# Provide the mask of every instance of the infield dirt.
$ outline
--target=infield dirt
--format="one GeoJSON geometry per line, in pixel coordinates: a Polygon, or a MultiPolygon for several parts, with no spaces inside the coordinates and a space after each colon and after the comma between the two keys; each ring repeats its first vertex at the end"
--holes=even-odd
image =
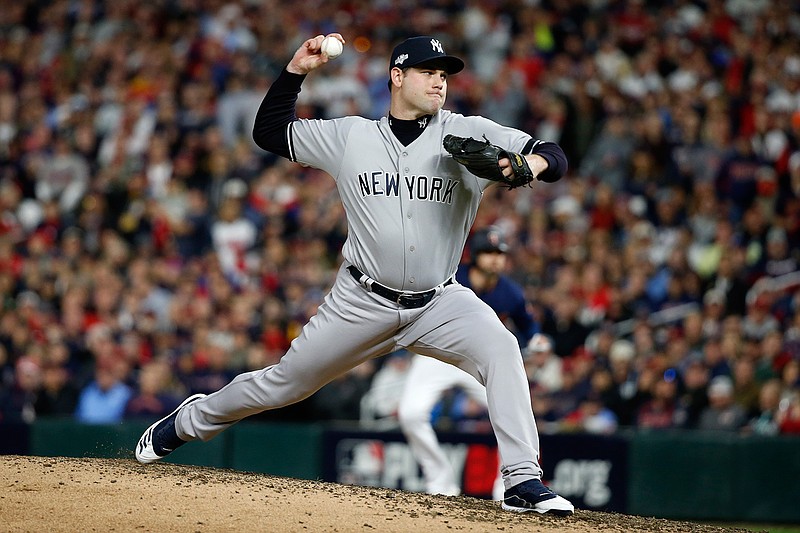
{"type": "Polygon", "coordinates": [[[385,532],[389,533],[490,532],[590,533],[597,532],[693,532],[697,533],[742,532],[746,529],[725,528],[668,520],[579,510],[569,519],[501,511],[499,503],[467,497],[443,497],[401,491],[286,478],[227,470],[160,463],[144,466],[132,459],[111,459],[4,456],[0,460],[0,531],[15,532],[229,532],[385,532]]]}

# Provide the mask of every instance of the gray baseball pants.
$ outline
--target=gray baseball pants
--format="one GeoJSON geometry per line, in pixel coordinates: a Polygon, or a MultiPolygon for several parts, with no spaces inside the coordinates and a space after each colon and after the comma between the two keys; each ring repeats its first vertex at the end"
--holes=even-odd
{"type": "Polygon", "coordinates": [[[416,309],[405,309],[367,290],[356,281],[342,264],[330,293],[278,363],[260,370],[240,374],[220,390],[188,405],[177,414],[176,425],[178,436],[185,440],[209,440],[228,427],[248,416],[267,410],[283,407],[307,398],[330,381],[368,359],[388,354],[401,348],[448,362],[471,374],[486,387],[489,415],[497,441],[505,487],[509,488],[529,479],[541,477],[538,434],[531,406],[529,388],[517,340],[500,321],[495,312],[469,289],[457,284],[437,289],[438,293],[426,306],[416,309]]]}

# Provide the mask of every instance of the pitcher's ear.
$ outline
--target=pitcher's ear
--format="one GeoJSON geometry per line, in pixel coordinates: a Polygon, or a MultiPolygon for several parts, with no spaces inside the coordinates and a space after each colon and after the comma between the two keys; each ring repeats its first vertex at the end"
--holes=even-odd
{"type": "Polygon", "coordinates": [[[399,87],[401,83],[403,76],[403,70],[398,67],[393,67],[390,72],[390,83],[395,86],[399,87]]]}

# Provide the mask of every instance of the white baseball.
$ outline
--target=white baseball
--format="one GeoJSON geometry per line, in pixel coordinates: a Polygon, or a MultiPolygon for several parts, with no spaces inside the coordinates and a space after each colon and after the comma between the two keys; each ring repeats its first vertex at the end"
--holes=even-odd
{"type": "Polygon", "coordinates": [[[334,37],[326,37],[322,40],[320,51],[326,54],[331,60],[337,57],[342,54],[343,49],[343,45],[339,40],[334,37]]]}

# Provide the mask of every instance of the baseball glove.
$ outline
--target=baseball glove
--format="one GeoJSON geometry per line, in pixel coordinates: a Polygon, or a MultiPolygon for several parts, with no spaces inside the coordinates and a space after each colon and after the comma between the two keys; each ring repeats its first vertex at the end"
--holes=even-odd
{"type": "Polygon", "coordinates": [[[483,141],[447,134],[443,140],[443,148],[451,154],[456,161],[465,167],[476,176],[498,182],[507,185],[509,189],[530,184],[534,177],[532,172],[524,156],[517,153],[508,151],[491,143],[485,136],[483,141]],[[504,176],[498,162],[502,157],[510,160],[513,173],[511,177],[504,176]]]}

